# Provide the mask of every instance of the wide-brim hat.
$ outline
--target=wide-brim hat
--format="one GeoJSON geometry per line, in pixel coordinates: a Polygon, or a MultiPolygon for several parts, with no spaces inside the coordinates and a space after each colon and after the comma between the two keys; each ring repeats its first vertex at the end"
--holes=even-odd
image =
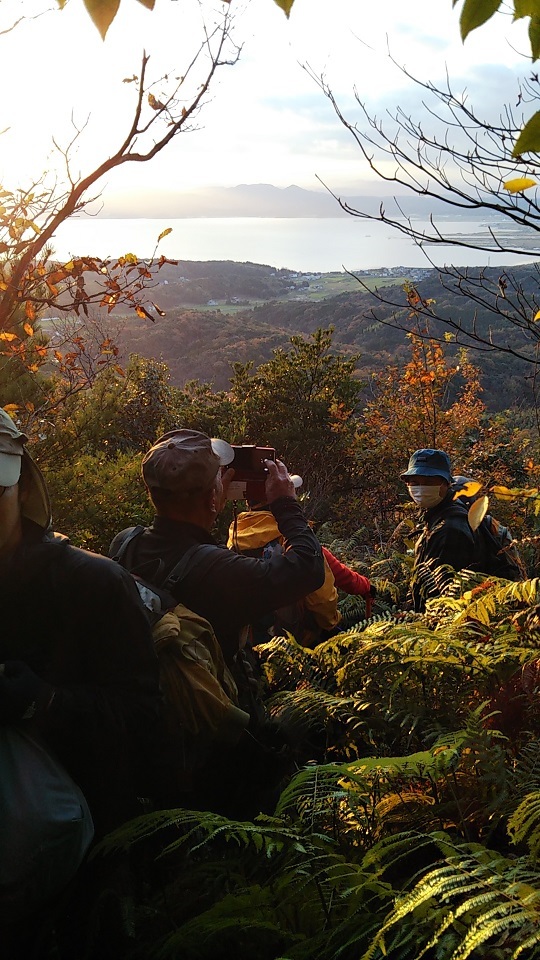
{"type": "Polygon", "coordinates": [[[21,511],[23,515],[45,529],[51,525],[51,509],[49,496],[44,478],[38,466],[24,447],[28,439],[26,435],[20,431],[12,419],[3,408],[0,408],[0,486],[10,487],[19,482],[24,462],[27,482],[25,488],[25,495],[21,503],[21,511]]]}
{"type": "Polygon", "coordinates": [[[410,478],[417,476],[426,476],[441,477],[450,484],[453,482],[450,460],[448,456],[444,451],[430,448],[423,448],[414,452],[410,458],[407,471],[401,474],[401,480],[407,481],[410,478]]]}
{"type": "Polygon", "coordinates": [[[180,497],[186,497],[207,491],[212,487],[220,467],[230,464],[234,458],[234,451],[231,445],[222,439],[209,437],[202,432],[184,429],[170,431],[158,439],[143,458],[142,471],[144,482],[150,490],[159,490],[175,494],[180,497]]]}

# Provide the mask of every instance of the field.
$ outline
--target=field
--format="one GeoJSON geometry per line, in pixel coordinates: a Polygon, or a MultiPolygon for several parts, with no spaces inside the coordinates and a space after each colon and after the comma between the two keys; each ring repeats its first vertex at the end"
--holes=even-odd
{"type": "MultiPolygon", "coordinates": [[[[308,284],[300,289],[296,289],[287,294],[273,298],[278,302],[317,302],[346,293],[361,292],[362,288],[357,279],[349,274],[342,272],[332,272],[324,274],[307,274],[303,275],[308,284]]],[[[223,313],[232,315],[268,302],[266,299],[254,298],[238,298],[240,302],[217,298],[203,304],[198,304],[179,302],[178,307],[205,312],[213,312],[217,309],[223,313]]],[[[398,277],[376,276],[365,276],[361,278],[363,284],[370,290],[383,285],[387,286],[397,284],[402,284],[406,278],[406,274],[398,277]]]]}

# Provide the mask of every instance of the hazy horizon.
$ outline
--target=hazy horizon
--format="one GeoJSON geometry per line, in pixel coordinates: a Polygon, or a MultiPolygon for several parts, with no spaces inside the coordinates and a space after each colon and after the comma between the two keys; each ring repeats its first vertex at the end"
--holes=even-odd
{"type": "Polygon", "coordinates": [[[129,191],[109,193],[101,209],[92,215],[102,218],[119,219],[154,219],[162,216],[177,219],[208,218],[339,218],[352,216],[340,207],[337,197],[376,219],[382,202],[388,215],[400,218],[405,215],[426,220],[431,214],[442,219],[463,220],[485,220],[490,213],[484,210],[460,212],[448,209],[442,202],[408,193],[382,193],[369,188],[370,184],[363,184],[355,189],[342,189],[334,195],[323,189],[309,190],[294,184],[282,188],[270,183],[241,183],[231,187],[216,186],[186,190],[150,189],[143,194],[129,191]],[[395,202],[395,198],[399,199],[399,208],[395,202]]]}

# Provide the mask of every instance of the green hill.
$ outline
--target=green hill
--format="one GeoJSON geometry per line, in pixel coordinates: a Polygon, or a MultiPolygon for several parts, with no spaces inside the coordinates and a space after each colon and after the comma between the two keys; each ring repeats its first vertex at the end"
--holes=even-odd
{"type": "MultiPolygon", "coordinates": [[[[410,275],[424,300],[435,301],[430,310],[461,323],[465,331],[478,331],[509,352],[503,354],[492,346],[473,353],[472,358],[481,369],[485,400],[492,411],[530,402],[532,366],[511,353],[515,351],[532,357],[537,343],[527,330],[507,320],[520,308],[526,313],[535,310],[535,295],[539,286],[536,266],[481,271],[484,293],[474,301],[458,292],[465,282],[442,276],[435,270],[394,269],[391,277],[362,276],[362,283],[379,288],[376,296],[347,274],[298,274],[261,265],[226,262],[190,263],[185,261],[160,276],[159,287],[152,296],[167,315],[152,323],[130,314],[123,319],[119,340],[122,351],[165,360],[170,367],[172,380],[178,386],[193,378],[211,383],[217,388],[227,388],[233,361],[265,362],[276,347],[286,347],[292,334],[309,334],[320,327],[334,326],[334,345],[349,354],[360,353],[359,374],[362,378],[390,364],[408,361],[409,345],[406,330],[412,328],[403,283],[410,275]],[[504,272],[506,286],[503,298],[499,279],[504,272]],[[192,296],[200,297],[200,305],[194,307],[192,296]],[[500,312],[493,314],[488,305],[496,306],[500,312]]],[[[430,333],[443,338],[446,328],[436,318],[430,318],[430,333]]],[[[468,282],[475,291],[480,271],[468,269],[468,282]]],[[[446,352],[451,356],[457,353],[456,343],[448,342],[446,352]]],[[[467,346],[467,335],[458,339],[467,346]]]]}

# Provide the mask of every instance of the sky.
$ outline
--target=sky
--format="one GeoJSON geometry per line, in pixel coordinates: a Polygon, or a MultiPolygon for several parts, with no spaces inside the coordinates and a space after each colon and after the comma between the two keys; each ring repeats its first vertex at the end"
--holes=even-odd
{"type": "MultiPolygon", "coordinates": [[[[512,25],[509,16],[499,16],[461,43],[458,23],[459,5],[452,10],[451,0],[295,0],[289,21],[272,0],[232,0],[233,35],[242,49],[238,64],[222,68],[197,122],[199,129],[179,136],[149,164],[133,164],[107,176],[101,185],[104,203],[122,193],[136,211],[137,198],[152,191],[195,191],[208,187],[263,183],[284,187],[294,184],[309,190],[321,190],[321,180],[335,190],[356,194],[380,192],[380,186],[369,175],[350,134],[344,129],[310,73],[325,77],[345,114],[353,120],[360,115],[353,96],[354,89],[372,112],[380,116],[397,105],[416,116],[422,92],[389,62],[387,52],[419,78],[443,82],[447,68],[457,89],[467,88],[473,101],[493,117],[504,100],[517,96],[517,77],[529,69],[523,24],[512,25]]],[[[0,182],[13,189],[46,170],[61,183],[66,166],[52,139],[63,148],[73,139],[75,128],[81,129],[71,166],[74,176],[86,173],[118,145],[128,127],[136,86],[122,81],[138,73],[143,49],[150,56],[149,67],[155,77],[183,75],[188,58],[201,40],[201,15],[208,25],[228,7],[212,0],[157,0],[153,13],[134,0],[122,0],[117,17],[103,42],[80,0],[70,0],[62,12],[54,7],[54,0],[1,0],[0,19],[4,29],[20,11],[54,8],[0,36],[0,74],[2,94],[0,115],[0,182]]]]}

